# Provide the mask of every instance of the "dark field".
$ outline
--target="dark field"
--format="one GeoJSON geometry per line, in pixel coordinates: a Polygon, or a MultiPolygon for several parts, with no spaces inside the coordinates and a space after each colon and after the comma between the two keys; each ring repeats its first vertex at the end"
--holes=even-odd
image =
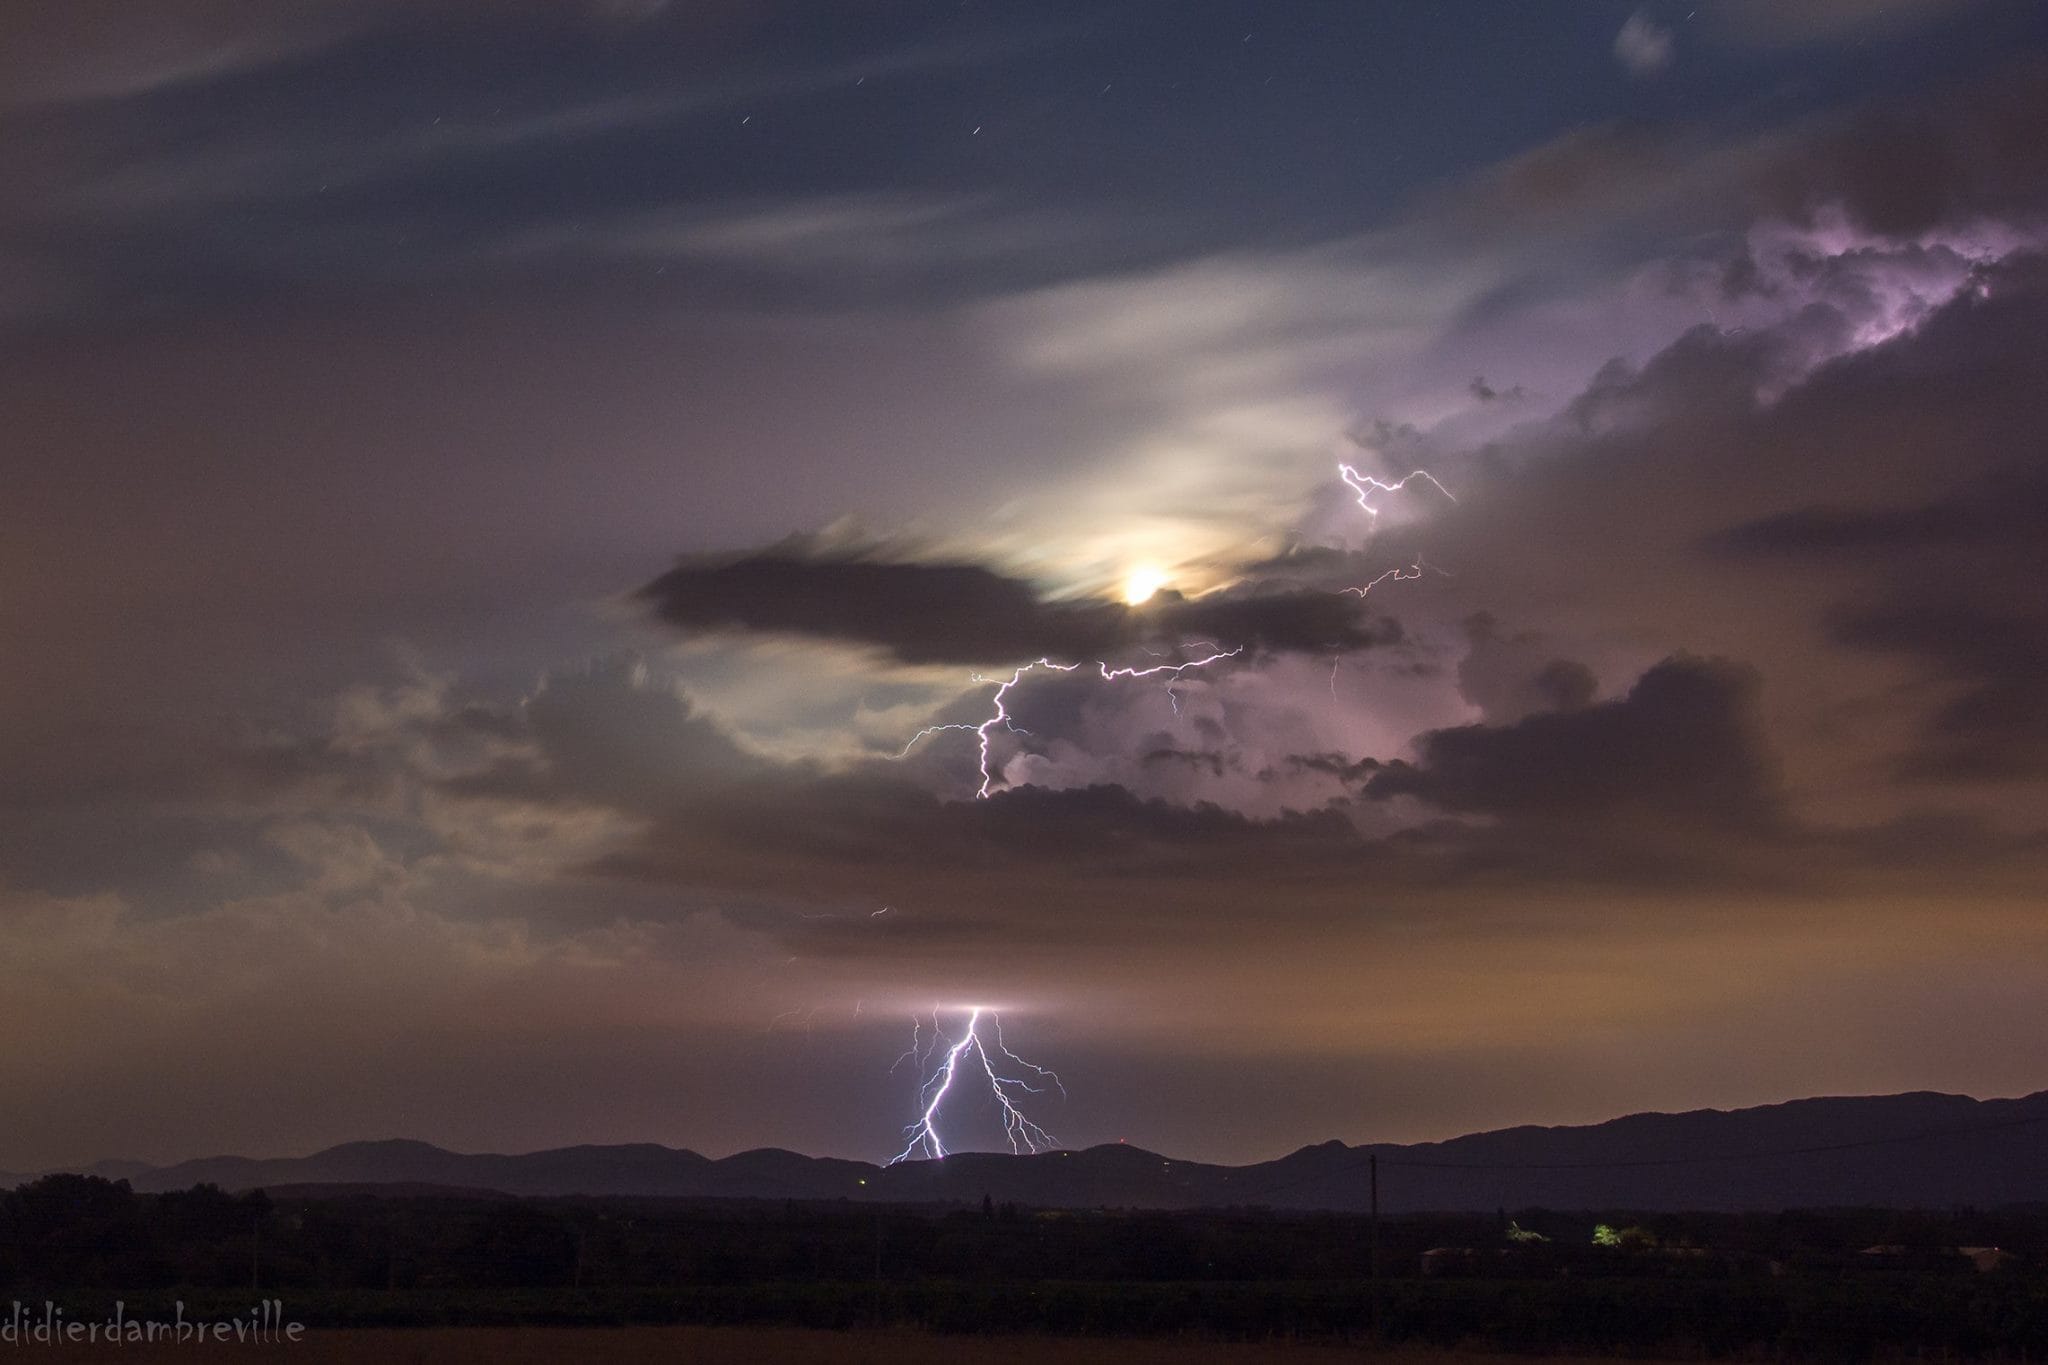
{"type": "MultiPolygon", "coordinates": [[[[1381,1218],[1242,1209],[1173,1213],[676,1201],[342,1195],[231,1196],[209,1187],[153,1196],[89,1177],[51,1177],[0,1196],[0,1309],[56,1303],[69,1321],[103,1320],[118,1300],[130,1320],[233,1319],[264,1298],[309,1329],[307,1341],[273,1348],[210,1342],[243,1358],[437,1360],[667,1359],[862,1360],[1312,1360],[1369,1347],[1397,1359],[1448,1359],[1444,1352],[1692,1359],[2040,1359],[2048,1355],[2048,1209],[1657,1215],[1549,1211],[1381,1218]]],[[[26,1346],[24,1358],[65,1359],[64,1347],[26,1346]]],[[[125,1359],[178,1348],[120,1346],[125,1359]]]]}
{"type": "MultiPolygon", "coordinates": [[[[643,1327],[615,1329],[511,1329],[359,1330],[322,1333],[290,1346],[233,1348],[232,1360],[319,1365],[335,1362],[376,1361],[399,1365],[569,1365],[573,1362],[679,1363],[774,1362],[790,1365],[954,1365],[965,1360],[1000,1365],[1253,1365],[1263,1362],[1308,1365],[1360,1360],[1358,1349],[1311,1343],[1228,1343],[1196,1340],[1112,1341],[1044,1337],[987,1337],[966,1339],[922,1333],[758,1328],[643,1327]]],[[[43,1348],[33,1358],[55,1362],[130,1359],[144,1362],[193,1359],[192,1347],[163,1346],[120,1348],[43,1348]]],[[[1474,1353],[1395,1349],[1372,1355],[1380,1365],[1506,1365],[1515,1358],[1474,1353]]],[[[1580,1365],[1567,1358],[1553,1358],[1554,1365],[1580,1365]]]]}
{"type": "MultiPolygon", "coordinates": [[[[611,1329],[504,1329],[358,1330],[320,1333],[294,1345],[226,1347],[234,1360],[320,1365],[330,1362],[378,1361],[399,1365],[489,1365],[568,1365],[572,1362],[682,1362],[786,1362],[790,1365],[955,1365],[963,1361],[1008,1365],[1251,1365],[1268,1361],[1310,1365],[1359,1360],[1359,1350],[1315,1343],[1229,1343],[1197,1340],[1113,1341],[1044,1337],[986,1337],[967,1339],[926,1333],[755,1328],[643,1327],[611,1329]]],[[[39,1347],[32,1358],[54,1362],[123,1359],[150,1361],[193,1359],[194,1347],[39,1347]]],[[[1383,1365],[1505,1365],[1512,1357],[1416,1350],[1392,1350],[1372,1356],[1383,1365]]]]}

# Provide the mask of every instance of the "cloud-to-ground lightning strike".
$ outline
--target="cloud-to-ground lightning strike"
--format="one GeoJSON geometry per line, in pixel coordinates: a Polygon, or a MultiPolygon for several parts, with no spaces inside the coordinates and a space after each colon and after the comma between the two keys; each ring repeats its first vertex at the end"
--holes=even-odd
{"type": "MultiPolygon", "coordinates": [[[[938,1008],[932,1011],[929,1037],[922,1018],[914,1015],[911,1045],[889,1068],[892,1073],[909,1061],[921,1072],[918,1119],[905,1128],[906,1144],[887,1164],[892,1165],[916,1158],[942,1159],[948,1152],[938,1127],[939,1112],[972,1054],[1003,1117],[1005,1136],[1013,1153],[1035,1153],[1058,1145],[1055,1139],[1020,1110],[1019,1096],[1043,1094],[1043,1088],[1024,1076],[999,1073],[983,1035],[984,1017],[994,1036],[993,1054],[1039,1081],[1050,1081],[1064,1096],[1065,1088],[1056,1074],[1018,1056],[1003,1043],[999,1017],[984,1007],[970,1007],[965,1030],[956,1040],[945,1035],[938,1008]]],[[[1007,707],[1010,692],[1034,669],[1071,674],[1084,666],[1043,658],[1017,666],[1006,680],[976,673],[974,682],[995,685],[990,716],[977,723],[958,722],[929,725],[912,736],[894,757],[905,758],[919,741],[943,731],[967,731],[977,735],[981,780],[976,797],[989,798],[997,783],[991,737],[998,726],[1018,734],[1030,733],[1016,724],[1007,707]]],[[[1199,644],[1213,651],[1198,658],[1143,667],[1112,667],[1104,660],[1094,665],[1103,681],[1165,677],[1165,691],[1177,716],[1181,707],[1172,682],[1187,672],[1242,654],[1243,645],[1226,651],[1212,641],[1183,642],[1183,651],[1199,644]]],[[[1458,500],[1436,477],[1420,469],[1391,482],[1381,481],[1340,462],[1339,477],[1355,493],[1359,506],[1377,523],[1380,509],[1372,503],[1374,493],[1397,493],[1413,480],[1423,479],[1454,503],[1458,500]]],[[[1364,585],[1341,590],[1365,598],[1381,581],[1412,581],[1438,569],[1418,556],[1411,565],[1388,569],[1364,585]]],[[[1332,659],[1330,686],[1334,700],[1340,656],[1332,659]]]]}
{"type": "MultiPolygon", "coordinates": [[[[903,759],[920,739],[942,731],[959,730],[975,732],[978,740],[982,781],[976,795],[981,798],[990,797],[996,781],[991,743],[993,729],[999,726],[1015,733],[1030,733],[1016,726],[1006,707],[1009,692],[1030,672],[1039,669],[1067,673],[1083,667],[1079,663],[1063,664],[1044,658],[1019,666],[1008,679],[1000,681],[982,674],[973,675],[975,683],[997,683],[991,717],[977,724],[959,723],[936,724],[919,730],[894,757],[903,759]]],[[[1104,681],[1165,676],[1177,678],[1189,670],[1203,667],[1242,654],[1242,646],[1184,662],[1146,667],[1111,668],[1105,661],[1095,665],[1104,681]]],[[[1173,703],[1178,714],[1177,698],[1173,703]]]]}
{"type": "Polygon", "coordinates": [[[946,1157],[947,1149],[938,1129],[938,1113],[970,1053],[977,1062],[1003,1117],[1005,1135],[1014,1154],[1035,1153],[1055,1147],[1058,1141],[1020,1110],[1017,1093],[1042,1094],[1046,1088],[1022,1077],[999,1073],[983,1034],[984,1020],[994,1034],[994,1053],[1030,1072],[1041,1082],[1048,1081],[1064,1095],[1066,1091],[1057,1074],[1017,1056],[1003,1042],[999,1016],[980,1006],[970,1008],[966,1029],[956,1041],[945,1036],[937,1009],[933,1010],[931,1042],[925,1042],[922,1019],[914,1017],[912,1045],[890,1069],[914,1058],[921,1067],[945,1045],[943,1056],[921,1083],[919,1093],[920,1117],[905,1129],[908,1139],[906,1147],[886,1164],[894,1165],[921,1155],[932,1160],[946,1157]]]}

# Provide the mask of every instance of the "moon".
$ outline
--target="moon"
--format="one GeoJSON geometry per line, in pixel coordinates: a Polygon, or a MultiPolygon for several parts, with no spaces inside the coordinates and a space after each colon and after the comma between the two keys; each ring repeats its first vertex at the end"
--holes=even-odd
{"type": "Polygon", "coordinates": [[[1125,603],[1132,606],[1140,605],[1154,596],[1167,582],[1167,575],[1155,565],[1139,565],[1128,572],[1122,586],[1122,596],[1125,603]]]}

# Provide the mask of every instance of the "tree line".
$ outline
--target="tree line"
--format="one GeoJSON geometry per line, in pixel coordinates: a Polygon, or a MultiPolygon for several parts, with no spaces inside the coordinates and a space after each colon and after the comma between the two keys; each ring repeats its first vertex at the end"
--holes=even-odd
{"type": "Polygon", "coordinates": [[[1856,1358],[1878,1351],[1937,1349],[1970,1354],[2048,1351],[2048,1206],[1994,1210],[1814,1210],[1764,1214],[1654,1214],[1528,1210],[1383,1218],[1241,1209],[1180,1212],[914,1207],[792,1202],[228,1193],[211,1186],[143,1195],[121,1181],[60,1174],[0,1194],[0,1302],[53,1297],[89,1309],[110,1296],[284,1294],[316,1325],[493,1322],[761,1322],[829,1326],[895,1321],[951,1331],[1196,1332],[1244,1338],[1280,1334],[1565,1350],[1733,1354],[1762,1349],[1856,1358]],[[1972,1261],[1957,1249],[1991,1246],[2006,1254],[1972,1261]]]}

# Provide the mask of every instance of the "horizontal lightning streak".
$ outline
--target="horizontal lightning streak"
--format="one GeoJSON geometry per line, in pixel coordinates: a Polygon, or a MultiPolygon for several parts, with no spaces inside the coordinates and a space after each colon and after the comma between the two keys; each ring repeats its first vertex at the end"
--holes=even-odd
{"type": "MultiPolygon", "coordinates": [[[[1064,673],[1075,672],[1084,666],[1078,663],[1061,664],[1044,657],[1017,667],[1009,678],[998,682],[992,701],[993,710],[989,718],[977,724],[951,723],[928,726],[916,733],[894,757],[899,760],[907,756],[918,741],[938,732],[955,730],[970,731],[977,735],[982,780],[976,796],[987,799],[995,788],[996,776],[993,768],[992,733],[998,726],[1018,734],[1030,733],[1015,724],[1007,709],[1008,694],[1032,671],[1040,669],[1064,673]]],[[[1204,667],[1241,654],[1243,646],[1176,664],[1112,668],[1104,661],[1097,661],[1096,668],[1103,681],[1160,677],[1179,678],[1188,670],[1204,667]]],[[[979,683],[995,682],[993,678],[977,674],[973,680],[979,683]]],[[[1177,715],[1179,700],[1168,689],[1177,715]]]]}
{"type": "MultiPolygon", "coordinates": [[[[943,732],[962,731],[976,734],[981,778],[976,797],[989,798],[997,784],[992,745],[993,732],[999,726],[1014,733],[1029,734],[1015,723],[1006,706],[1011,692],[1032,670],[1072,672],[1082,667],[1079,663],[1061,664],[1044,657],[1019,666],[1004,681],[977,674],[973,681],[996,684],[990,717],[977,723],[958,722],[929,725],[914,733],[893,758],[904,760],[920,741],[943,732]]],[[[1097,661],[1096,668],[1103,681],[1167,677],[1166,694],[1176,717],[1180,716],[1180,700],[1171,683],[1189,670],[1201,668],[1241,654],[1244,646],[1225,651],[1212,641],[1200,641],[1214,652],[1179,664],[1113,668],[1105,661],[1097,661]]],[[[1347,463],[1337,464],[1340,480],[1354,492],[1357,503],[1376,523],[1381,509],[1372,501],[1376,494],[1398,493],[1415,480],[1426,482],[1454,504],[1459,500],[1435,476],[1420,468],[1389,482],[1363,473],[1347,463]]],[[[1362,586],[1341,589],[1362,599],[1383,581],[1415,581],[1429,571],[1444,572],[1418,558],[1412,564],[1386,570],[1362,586]]],[[[1332,661],[1331,690],[1334,699],[1337,661],[1332,661]]]]}
{"type": "Polygon", "coordinates": [[[1411,481],[1420,479],[1435,487],[1439,493],[1454,503],[1459,500],[1439,481],[1426,471],[1418,469],[1391,482],[1385,482],[1368,475],[1364,475],[1348,464],[1340,463],[1338,467],[1340,479],[1354,491],[1358,505],[1377,521],[1381,509],[1371,502],[1372,495],[1377,492],[1388,493],[1399,492],[1411,481]]]}

